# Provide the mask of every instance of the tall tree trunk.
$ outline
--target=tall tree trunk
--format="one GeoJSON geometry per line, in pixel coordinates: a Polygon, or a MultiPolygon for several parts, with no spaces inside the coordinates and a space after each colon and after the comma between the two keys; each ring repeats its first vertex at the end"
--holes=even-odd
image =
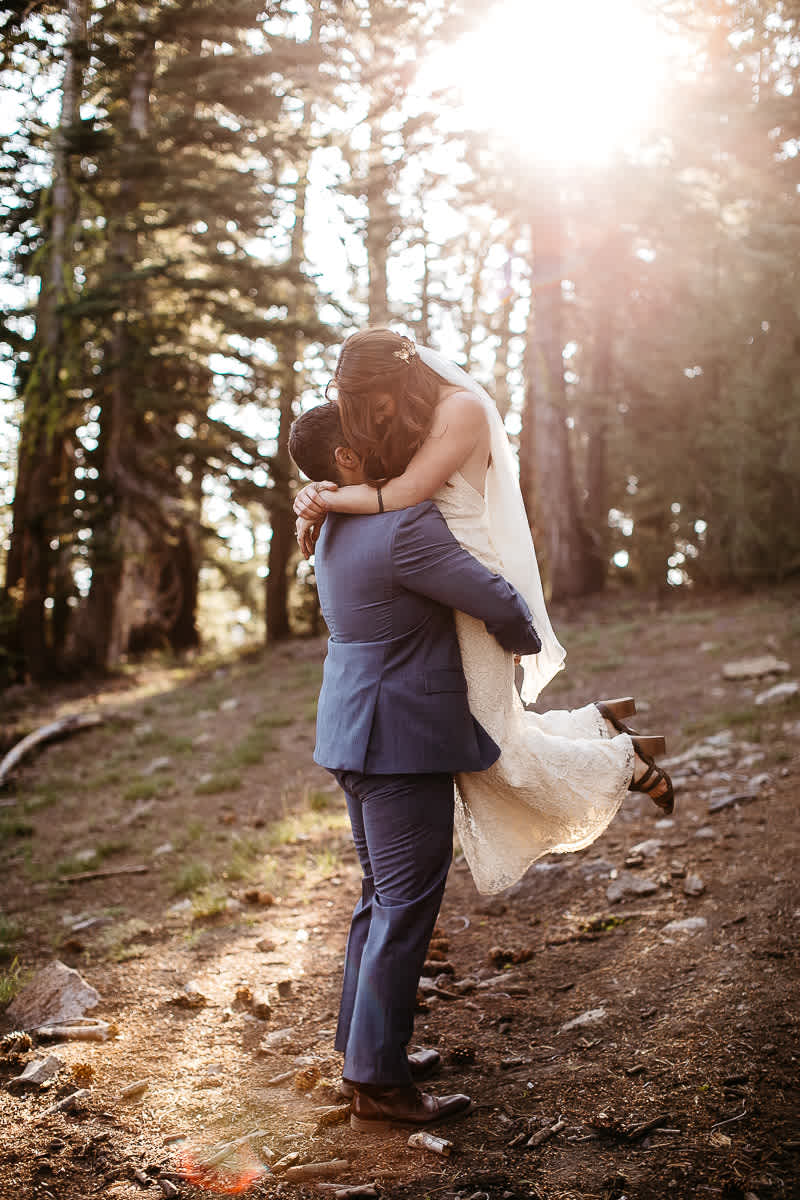
{"type": "MultiPolygon", "coordinates": [[[[276,451],[273,461],[273,484],[269,501],[271,533],[266,591],[266,637],[268,643],[286,639],[291,633],[288,604],[290,562],[295,546],[292,501],[295,470],[289,451],[289,435],[301,389],[301,377],[297,365],[303,358],[303,340],[300,331],[307,309],[306,286],[300,281],[290,285],[292,294],[287,313],[288,330],[283,339],[283,366],[276,451]]],[[[296,161],[298,178],[296,183],[289,266],[289,275],[296,279],[301,275],[305,257],[306,204],[311,151],[300,149],[296,161]]],[[[318,43],[320,19],[318,3],[312,6],[311,44],[318,43]]],[[[313,121],[313,105],[305,103],[302,115],[310,126],[313,121]]]]}
{"type": "Polygon", "coordinates": [[[126,467],[135,448],[135,413],[130,402],[139,385],[131,364],[130,310],[137,308],[136,285],[129,282],[137,267],[138,238],[136,222],[142,184],[137,154],[149,128],[149,100],[154,68],[154,44],[151,32],[143,29],[135,40],[135,63],[128,93],[128,125],[122,146],[119,189],[110,248],[110,284],[119,288],[120,296],[111,344],[106,403],[101,414],[100,456],[102,488],[107,502],[92,541],[92,576],[84,633],[84,654],[92,668],[106,671],[124,652],[130,626],[121,605],[127,549],[132,546],[146,553],[142,527],[135,517],[134,507],[127,494],[126,467]]]}
{"type": "Polygon", "coordinates": [[[380,117],[385,110],[385,103],[382,99],[373,101],[368,122],[370,133],[370,145],[367,154],[367,176],[366,185],[367,207],[366,244],[368,268],[368,300],[369,324],[375,326],[386,326],[391,318],[388,297],[388,254],[394,220],[392,207],[388,199],[388,180],[380,129],[380,117]]]}
{"type": "Polygon", "coordinates": [[[591,588],[590,570],[591,542],[584,527],[577,497],[567,421],[566,392],[563,364],[562,299],[562,223],[559,190],[549,173],[542,171],[537,181],[532,218],[534,324],[530,359],[536,419],[535,454],[537,510],[541,513],[550,587],[554,599],[566,599],[583,595],[591,588]]]}
{"type": "Polygon", "coordinates": [[[593,552],[587,565],[587,579],[592,592],[604,589],[607,573],[608,545],[608,429],[609,415],[613,401],[611,376],[612,366],[612,313],[610,300],[596,306],[596,324],[593,351],[592,390],[585,416],[586,433],[588,438],[586,470],[586,496],[585,507],[586,525],[591,537],[593,552]]]}
{"type": "Polygon", "coordinates": [[[49,219],[45,221],[47,244],[37,309],[31,369],[25,391],[12,531],[4,589],[21,591],[17,636],[22,648],[26,669],[35,680],[48,676],[56,665],[49,640],[45,604],[56,589],[54,575],[60,561],[63,572],[63,548],[60,543],[69,502],[69,458],[65,451],[65,438],[69,437],[68,386],[69,335],[61,310],[71,294],[72,231],[78,211],[71,172],[70,135],[80,118],[87,24],[87,0],[68,0],[66,10],[68,22],[60,119],[54,137],[49,219]]]}

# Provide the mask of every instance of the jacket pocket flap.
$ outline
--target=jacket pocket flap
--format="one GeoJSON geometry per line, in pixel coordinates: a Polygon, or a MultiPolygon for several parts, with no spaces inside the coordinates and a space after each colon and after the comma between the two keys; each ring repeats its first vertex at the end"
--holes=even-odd
{"type": "Polygon", "coordinates": [[[449,692],[467,693],[467,683],[462,670],[441,668],[425,672],[425,694],[449,692]]]}

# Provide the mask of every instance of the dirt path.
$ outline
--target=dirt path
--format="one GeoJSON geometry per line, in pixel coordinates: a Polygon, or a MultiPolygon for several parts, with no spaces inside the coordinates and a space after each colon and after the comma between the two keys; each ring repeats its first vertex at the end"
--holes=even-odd
{"type": "MultiPolygon", "coordinates": [[[[299,644],[206,674],[147,669],[90,698],[76,690],[11,695],[17,734],[54,715],[94,706],[116,715],[105,726],[46,749],[24,766],[1,798],[4,981],[57,957],[79,970],[104,998],[93,1014],[113,1023],[117,1033],[106,1043],[71,1042],[0,1058],[0,1198],[88,1198],[205,1194],[180,1172],[238,1136],[260,1134],[205,1176],[206,1187],[246,1186],[260,1165],[296,1153],[300,1164],[345,1159],[340,1184],[375,1183],[385,1197],[506,1198],[790,1197],[797,1191],[798,1150],[796,801],[800,704],[754,704],[775,679],[729,682],[721,676],[726,660],[773,652],[800,674],[798,593],[786,593],[657,611],[609,606],[557,625],[570,651],[570,665],[545,694],[549,708],[632,692],[651,701],[641,726],[668,734],[680,788],[675,817],[665,821],[650,803],[634,795],[605,836],[582,854],[544,859],[502,898],[479,897],[459,860],[451,874],[417,1031],[419,1043],[439,1047],[445,1063],[436,1090],[468,1090],[477,1104],[469,1118],[438,1131],[456,1146],[449,1159],[408,1147],[406,1134],[375,1140],[336,1122],[339,1060],[331,1051],[344,937],[358,879],[342,797],[310,760],[321,645],[299,644]],[[50,1051],[66,1064],[50,1086],[29,1095],[13,1095],[5,1085],[27,1061],[50,1051]],[[145,865],[147,873],[62,882],[82,872],[145,865]],[[80,1085],[88,1093],[71,1113],[41,1114],[80,1085]],[[148,1090],[128,1101],[118,1097],[123,1086],[145,1078],[148,1090]],[[536,1147],[529,1138],[563,1120],[561,1128],[536,1147]],[[253,1013],[262,992],[272,1008],[266,1020],[253,1013]],[[719,802],[739,793],[755,797],[709,811],[719,802]],[[192,983],[203,999],[190,1007],[185,985],[192,983]],[[668,928],[689,918],[694,929],[668,928]]],[[[295,1183],[278,1167],[253,1179],[247,1195],[315,1194],[315,1182],[295,1183]]]]}

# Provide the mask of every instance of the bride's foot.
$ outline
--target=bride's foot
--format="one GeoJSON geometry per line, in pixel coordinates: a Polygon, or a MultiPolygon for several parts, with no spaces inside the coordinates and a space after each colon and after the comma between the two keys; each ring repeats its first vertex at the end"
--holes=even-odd
{"type": "Polygon", "coordinates": [[[667,815],[671,814],[674,808],[674,794],[672,782],[667,772],[655,763],[653,755],[665,751],[665,741],[663,737],[653,737],[636,737],[632,738],[635,754],[634,771],[629,790],[646,794],[667,815]]]}

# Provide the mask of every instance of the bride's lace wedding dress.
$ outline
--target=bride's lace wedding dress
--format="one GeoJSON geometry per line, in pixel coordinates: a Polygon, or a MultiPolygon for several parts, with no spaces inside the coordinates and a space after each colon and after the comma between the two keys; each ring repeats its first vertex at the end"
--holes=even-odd
{"type": "MultiPolygon", "coordinates": [[[[602,717],[593,703],[573,711],[552,711],[541,715],[525,709],[515,687],[513,657],[502,649],[480,621],[456,611],[456,625],[466,678],[471,712],[501,748],[501,758],[485,772],[457,775],[456,829],[478,890],[484,893],[495,893],[515,883],[536,859],[548,853],[575,851],[587,846],[605,830],[625,798],[634,767],[634,751],[629,735],[609,737],[602,717]]],[[[492,542],[486,500],[457,472],[433,497],[452,532],[461,545],[492,570],[504,574],[503,564],[492,542]]]]}

